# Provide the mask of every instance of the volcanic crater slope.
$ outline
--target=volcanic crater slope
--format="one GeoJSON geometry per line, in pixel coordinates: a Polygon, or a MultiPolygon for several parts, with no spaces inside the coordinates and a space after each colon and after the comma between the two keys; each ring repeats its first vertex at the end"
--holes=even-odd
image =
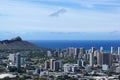
{"type": "Polygon", "coordinates": [[[27,41],[22,40],[22,38],[18,36],[18,37],[13,38],[9,40],[4,40],[0,41],[0,49],[41,49],[41,47],[39,47],[27,41]]]}

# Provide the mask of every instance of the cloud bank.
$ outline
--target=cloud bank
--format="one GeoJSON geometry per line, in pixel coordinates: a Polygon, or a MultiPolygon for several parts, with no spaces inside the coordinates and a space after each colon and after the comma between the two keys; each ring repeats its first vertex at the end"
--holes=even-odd
{"type": "MultiPolygon", "coordinates": [[[[0,28],[0,32],[16,32],[15,36],[16,35],[20,35],[24,36],[26,32],[47,32],[46,34],[49,32],[62,32],[60,33],[68,32],[66,33],[73,32],[77,32],[92,33],[85,36],[91,38],[89,37],[96,39],[91,35],[94,31],[97,39],[98,34],[102,39],[106,39],[105,35],[102,33],[108,33],[112,32],[116,34],[112,35],[108,34],[107,36],[109,36],[108,39],[113,38],[117,39],[117,37],[120,37],[120,35],[118,35],[118,32],[120,32],[120,3],[119,5],[120,1],[118,0],[0,0],[0,23],[1,21],[0,28]],[[23,32],[25,33],[20,33],[23,32]]],[[[43,37],[43,35],[40,35],[33,33],[35,39],[40,37],[41,36],[43,37]]],[[[55,33],[56,35],[51,37],[51,39],[56,38],[57,34],[59,37],[59,34],[55,33]]],[[[32,34],[31,34],[25,38],[32,36],[32,34]]],[[[63,35],[61,35],[62,37],[65,38],[65,36],[63,35]]],[[[0,35],[2,36],[6,35],[4,34],[0,35]]],[[[71,36],[67,36],[70,38],[71,38],[71,36]]],[[[8,35],[9,36],[14,34],[12,34],[8,35]]],[[[46,37],[48,36],[50,35],[46,35],[46,37]]]]}

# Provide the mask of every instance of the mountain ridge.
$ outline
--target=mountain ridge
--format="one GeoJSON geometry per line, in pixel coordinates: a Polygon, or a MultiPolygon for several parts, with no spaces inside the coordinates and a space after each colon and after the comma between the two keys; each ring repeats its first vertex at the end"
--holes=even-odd
{"type": "Polygon", "coordinates": [[[22,38],[18,36],[9,40],[8,39],[0,41],[0,49],[40,49],[42,47],[39,47],[34,44],[27,41],[22,40],[22,38]]]}

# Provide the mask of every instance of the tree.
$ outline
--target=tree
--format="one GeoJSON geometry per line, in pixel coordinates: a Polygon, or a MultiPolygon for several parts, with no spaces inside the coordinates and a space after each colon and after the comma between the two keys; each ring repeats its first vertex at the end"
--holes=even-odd
{"type": "Polygon", "coordinates": [[[10,78],[8,77],[6,77],[2,80],[10,80],[10,78]]]}

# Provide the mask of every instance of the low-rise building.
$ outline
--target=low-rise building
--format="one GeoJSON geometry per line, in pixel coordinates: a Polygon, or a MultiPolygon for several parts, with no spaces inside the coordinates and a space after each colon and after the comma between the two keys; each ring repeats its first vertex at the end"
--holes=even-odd
{"type": "Polygon", "coordinates": [[[64,64],[63,68],[65,73],[66,71],[67,73],[72,72],[77,72],[79,68],[80,67],[76,64],[64,64]]]}
{"type": "Polygon", "coordinates": [[[108,71],[109,70],[109,66],[107,65],[102,65],[102,70],[104,71],[108,71]]]}
{"type": "Polygon", "coordinates": [[[17,76],[9,73],[2,73],[4,74],[0,74],[0,80],[4,80],[4,78],[8,77],[9,79],[10,80],[16,80],[17,78],[17,76]]]}

